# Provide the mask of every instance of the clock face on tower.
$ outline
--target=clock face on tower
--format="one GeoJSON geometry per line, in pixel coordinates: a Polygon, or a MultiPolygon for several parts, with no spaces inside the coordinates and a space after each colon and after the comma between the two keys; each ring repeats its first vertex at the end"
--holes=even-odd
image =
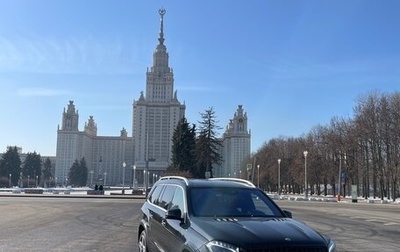
{"type": "Polygon", "coordinates": [[[243,121],[243,119],[241,118],[239,118],[239,123],[242,123],[243,121]]]}

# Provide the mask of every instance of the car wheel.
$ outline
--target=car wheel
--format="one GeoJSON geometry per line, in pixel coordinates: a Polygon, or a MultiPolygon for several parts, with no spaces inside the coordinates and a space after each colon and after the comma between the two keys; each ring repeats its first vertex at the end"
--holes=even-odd
{"type": "Polygon", "coordinates": [[[140,234],[138,242],[139,252],[148,252],[147,247],[146,233],[145,229],[143,229],[140,234]]]}

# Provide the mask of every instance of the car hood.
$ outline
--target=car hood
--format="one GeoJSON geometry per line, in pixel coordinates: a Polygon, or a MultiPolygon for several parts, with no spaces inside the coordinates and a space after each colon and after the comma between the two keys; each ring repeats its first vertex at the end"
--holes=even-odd
{"type": "Polygon", "coordinates": [[[324,237],[309,227],[295,220],[288,218],[265,218],[251,217],[245,218],[241,217],[237,218],[216,218],[194,217],[191,222],[191,227],[207,239],[225,241],[238,246],[246,248],[263,246],[268,245],[278,245],[286,244],[289,246],[297,245],[318,246],[326,246],[327,242],[324,237]]]}

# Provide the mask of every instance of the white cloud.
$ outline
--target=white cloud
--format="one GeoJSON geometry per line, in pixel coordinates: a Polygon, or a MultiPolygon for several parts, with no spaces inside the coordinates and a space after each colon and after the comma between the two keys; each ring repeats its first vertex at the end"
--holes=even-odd
{"type": "Polygon", "coordinates": [[[134,72],[132,64],[142,64],[133,58],[135,53],[132,49],[131,41],[123,41],[119,39],[114,39],[100,40],[91,36],[84,36],[86,37],[61,39],[49,38],[32,38],[20,37],[16,38],[0,37],[0,68],[0,72],[6,72],[10,71],[15,72],[40,73],[59,74],[63,73],[72,74],[131,74],[134,72]]]}
{"type": "Polygon", "coordinates": [[[68,94],[70,93],[64,90],[53,89],[45,88],[21,88],[17,90],[17,94],[20,96],[58,96],[68,94]]]}

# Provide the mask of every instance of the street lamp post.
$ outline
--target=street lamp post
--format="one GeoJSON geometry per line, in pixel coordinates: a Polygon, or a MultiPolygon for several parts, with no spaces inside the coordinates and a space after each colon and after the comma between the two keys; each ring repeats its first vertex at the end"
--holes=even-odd
{"type": "Polygon", "coordinates": [[[30,179],[30,175],[28,175],[28,186],[27,186],[29,189],[30,179]]]}
{"type": "Polygon", "coordinates": [[[305,159],[305,198],[309,197],[308,196],[308,191],[307,176],[307,158],[308,152],[307,150],[303,152],[305,159]]]}
{"type": "Polygon", "coordinates": [[[145,189],[146,185],[146,170],[143,170],[143,187],[146,191],[146,187],[145,189]]]}
{"type": "Polygon", "coordinates": [[[124,188],[125,174],[125,170],[126,164],[124,161],[122,165],[123,167],[123,172],[122,187],[122,194],[124,194],[124,188]]]}
{"type": "Polygon", "coordinates": [[[36,175],[36,187],[38,187],[38,175],[36,175]]]}
{"type": "MultiPolygon", "coordinates": [[[[339,168],[338,185],[338,198],[337,198],[339,202],[341,199],[341,194],[342,178],[342,152],[340,152],[339,157],[339,168]]],[[[344,158],[346,163],[346,153],[344,153],[344,158]]]]}
{"type": "Polygon", "coordinates": [[[11,180],[12,174],[10,172],[9,177],[9,188],[11,188],[11,180]]]}
{"type": "Polygon", "coordinates": [[[133,188],[136,189],[136,167],[134,164],[133,169],[134,170],[133,177],[133,188]]]}
{"type": "Polygon", "coordinates": [[[339,156],[339,168],[338,183],[338,193],[337,198],[339,202],[341,199],[341,167],[342,155],[340,151],[339,156]]]}
{"type": "Polygon", "coordinates": [[[146,179],[147,177],[146,182],[146,193],[147,191],[147,190],[150,184],[150,173],[151,172],[147,171],[147,175],[146,179]]]}
{"type": "Polygon", "coordinates": [[[257,178],[258,176],[257,185],[258,189],[259,188],[260,176],[259,177],[260,174],[259,173],[260,165],[257,165],[258,174],[257,178]]]}
{"type": "Polygon", "coordinates": [[[281,159],[278,159],[278,194],[279,196],[281,192],[280,177],[280,167],[281,159]]]}
{"type": "MultiPolygon", "coordinates": [[[[96,182],[97,180],[100,184],[101,180],[103,180],[104,180],[104,176],[102,179],[101,175],[102,177],[102,156],[99,157],[98,165],[96,173],[96,178],[97,176],[96,182]]],[[[104,181],[103,181],[103,185],[104,185],[104,181]]]]}
{"type": "Polygon", "coordinates": [[[90,172],[90,186],[92,186],[93,176],[94,172],[92,169],[90,172]]]}

